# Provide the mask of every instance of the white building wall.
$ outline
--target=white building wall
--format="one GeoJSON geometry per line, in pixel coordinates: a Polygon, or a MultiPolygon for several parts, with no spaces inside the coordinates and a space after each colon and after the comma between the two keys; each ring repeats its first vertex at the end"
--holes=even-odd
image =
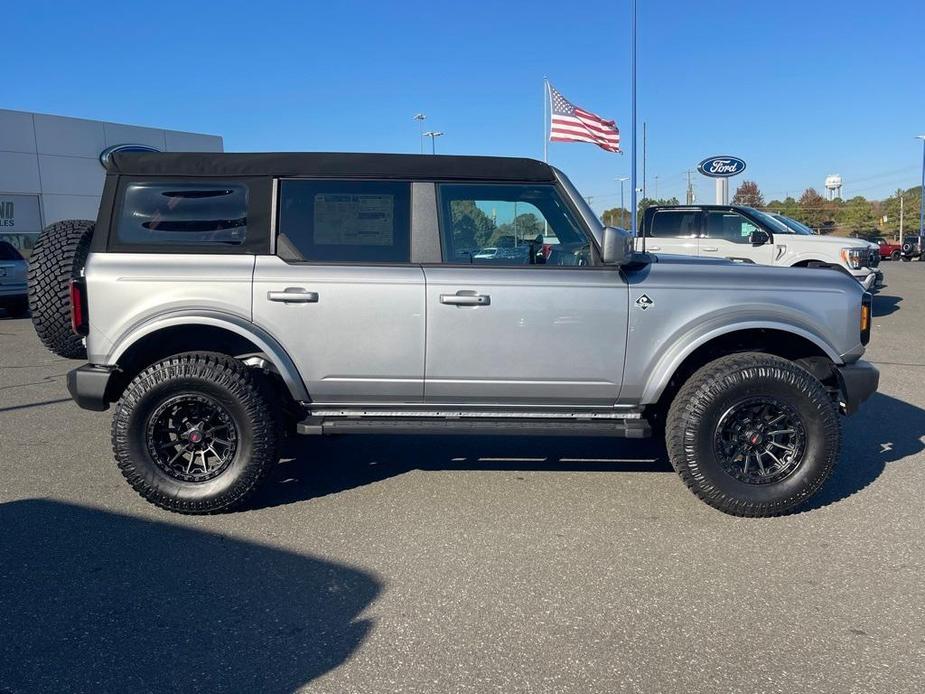
{"type": "Polygon", "coordinates": [[[223,141],[220,136],[201,134],[42,114],[0,109],[0,202],[6,199],[25,211],[34,207],[34,201],[25,196],[37,196],[42,218],[37,229],[34,214],[24,214],[18,219],[0,219],[0,233],[21,246],[22,240],[11,238],[40,231],[41,227],[66,218],[96,218],[105,174],[98,157],[105,148],[119,144],[144,144],[163,151],[223,152],[223,141]]]}

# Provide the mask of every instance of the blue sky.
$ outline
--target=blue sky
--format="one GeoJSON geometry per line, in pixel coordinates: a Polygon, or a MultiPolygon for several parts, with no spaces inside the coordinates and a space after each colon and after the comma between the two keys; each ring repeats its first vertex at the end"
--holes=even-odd
{"type": "MultiPolygon", "coordinates": [[[[584,3],[390,0],[346,2],[46,2],[34,0],[5,5],[1,107],[221,134],[227,150],[419,151],[416,111],[428,114],[426,125],[447,133],[437,141],[439,153],[542,156],[542,79],[545,74],[568,99],[619,123],[627,152],[630,144],[630,0],[584,3]]],[[[779,0],[773,2],[640,0],[639,114],[649,130],[648,189],[659,194],[683,196],[686,170],[710,154],[734,154],[748,161],[747,177],[757,180],[767,199],[795,195],[811,184],[821,190],[826,174],[841,173],[847,194],[876,198],[918,183],[922,151],[914,136],[925,132],[925,2],[898,0],[888,3],[779,0]]],[[[600,209],[619,204],[619,185],[612,179],[630,173],[629,155],[611,155],[591,145],[550,143],[550,157],[600,209]]],[[[712,182],[694,174],[699,200],[712,199],[712,182]]]]}

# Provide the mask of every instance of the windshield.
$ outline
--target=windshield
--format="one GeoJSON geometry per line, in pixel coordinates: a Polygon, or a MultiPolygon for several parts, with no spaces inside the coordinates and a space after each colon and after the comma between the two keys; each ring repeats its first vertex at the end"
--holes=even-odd
{"type": "Polygon", "coordinates": [[[772,215],[774,219],[785,225],[789,229],[791,233],[802,235],[814,235],[812,229],[797,221],[783,215],[772,215]]]}
{"type": "Polygon", "coordinates": [[[603,224],[586,200],[578,191],[567,177],[559,170],[555,169],[558,179],[562,186],[566,189],[573,204],[577,206],[581,215],[589,226],[596,237],[598,237],[603,228],[603,224]]]}

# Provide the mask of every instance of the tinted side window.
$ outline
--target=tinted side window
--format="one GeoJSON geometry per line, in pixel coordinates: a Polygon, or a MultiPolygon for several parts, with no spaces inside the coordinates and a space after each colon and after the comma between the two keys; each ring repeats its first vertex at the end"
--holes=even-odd
{"type": "Polygon", "coordinates": [[[706,216],[706,234],[709,238],[744,244],[750,243],[750,234],[759,228],[740,214],[730,211],[707,211],[706,216]]]}
{"type": "Polygon", "coordinates": [[[461,264],[567,266],[589,265],[591,260],[589,240],[552,185],[488,184],[444,184],[439,187],[443,259],[444,263],[461,264]]]}
{"type": "Polygon", "coordinates": [[[279,234],[299,255],[295,260],[326,262],[382,263],[402,263],[410,261],[410,184],[397,182],[287,180],[280,183],[279,234]]]}
{"type": "Polygon", "coordinates": [[[248,188],[242,183],[210,182],[135,182],[126,185],[117,227],[117,239],[123,244],[131,245],[200,246],[238,246],[245,242],[247,230],[248,188]]]}
{"type": "Polygon", "coordinates": [[[687,210],[659,210],[654,213],[649,232],[650,236],[658,238],[693,238],[699,235],[699,212],[687,210]]]}

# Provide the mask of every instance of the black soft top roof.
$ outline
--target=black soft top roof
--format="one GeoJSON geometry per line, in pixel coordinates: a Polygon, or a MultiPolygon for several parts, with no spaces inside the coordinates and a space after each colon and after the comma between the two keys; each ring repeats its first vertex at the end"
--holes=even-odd
{"type": "Polygon", "coordinates": [[[530,181],[554,181],[553,169],[547,164],[533,159],[500,157],[346,153],[178,153],[116,152],[111,155],[107,168],[110,172],[130,175],[211,176],[284,176],[371,178],[530,181]]]}

